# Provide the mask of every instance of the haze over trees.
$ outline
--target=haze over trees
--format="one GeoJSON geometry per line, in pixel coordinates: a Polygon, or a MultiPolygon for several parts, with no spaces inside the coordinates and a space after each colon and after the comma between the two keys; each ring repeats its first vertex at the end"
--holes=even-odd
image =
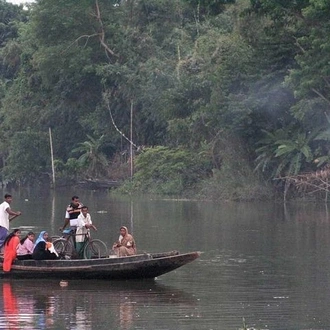
{"type": "Polygon", "coordinates": [[[330,153],[330,47],[329,32],[330,2],[325,0],[302,0],[296,1],[260,0],[38,0],[26,9],[0,0],[1,23],[0,28],[0,167],[2,180],[24,184],[35,183],[51,177],[51,165],[48,131],[52,128],[56,175],[64,180],[107,178],[124,181],[122,191],[156,193],[218,199],[251,199],[272,198],[275,193],[310,193],[318,197],[327,196],[330,153]],[[134,150],[134,177],[130,179],[130,140],[134,150]]]}

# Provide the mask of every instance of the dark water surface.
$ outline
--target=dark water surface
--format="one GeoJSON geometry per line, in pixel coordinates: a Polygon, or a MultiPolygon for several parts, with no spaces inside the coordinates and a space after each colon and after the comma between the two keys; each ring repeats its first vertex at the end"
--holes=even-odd
{"type": "Polygon", "coordinates": [[[39,192],[31,190],[10,191],[14,197],[12,208],[23,212],[22,216],[13,221],[12,228],[19,227],[26,231],[31,229],[38,233],[43,229],[55,235],[63,222],[65,208],[73,194],[78,194],[82,202],[90,207],[93,222],[99,229],[92,237],[102,239],[110,245],[117,239],[119,226],[126,225],[133,233],[140,252],[156,252],[177,250],[184,252],[199,250],[203,252],[200,259],[173,272],[161,276],[154,281],[69,281],[68,287],[60,287],[59,281],[49,280],[37,281],[11,280],[0,280],[0,329],[82,329],[209,330],[236,330],[243,327],[243,317],[248,327],[260,329],[330,329],[330,220],[326,205],[306,204],[286,205],[271,203],[263,204],[221,203],[169,200],[160,200],[144,197],[131,199],[114,197],[104,192],[74,191],[39,192]]]}

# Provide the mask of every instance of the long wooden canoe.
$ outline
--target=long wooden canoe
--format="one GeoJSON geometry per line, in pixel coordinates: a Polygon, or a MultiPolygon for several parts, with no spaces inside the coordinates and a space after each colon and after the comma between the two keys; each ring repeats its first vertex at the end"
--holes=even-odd
{"type": "MultiPolygon", "coordinates": [[[[174,270],[196,259],[200,256],[200,252],[193,252],[181,254],[175,251],[165,253],[141,254],[133,256],[92,259],[60,260],[44,260],[40,261],[34,260],[14,260],[11,271],[6,273],[0,271],[0,277],[11,278],[33,279],[40,278],[75,279],[103,279],[107,280],[120,279],[151,279],[174,270]]],[[[2,264],[0,261],[0,269],[2,269],[2,264]]]]}

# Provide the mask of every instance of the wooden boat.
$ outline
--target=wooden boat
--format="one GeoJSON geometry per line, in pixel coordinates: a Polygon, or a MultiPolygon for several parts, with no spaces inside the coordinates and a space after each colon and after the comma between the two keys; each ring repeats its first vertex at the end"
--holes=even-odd
{"type": "MultiPolygon", "coordinates": [[[[0,277],[11,278],[33,279],[42,278],[55,278],[64,280],[69,279],[98,279],[109,280],[118,279],[122,280],[131,279],[151,279],[174,270],[196,259],[200,256],[200,252],[193,252],[181,254],[177,251],[162,253],[144,254],[122,257],[114,257],[91,259],[59,260],[44,260],[40,261],[34,260],[15,260],[9,273],[0,272],[0,277]]],[[[2,269],[2,263],[0,263],[0,269],[2,269]]]]}

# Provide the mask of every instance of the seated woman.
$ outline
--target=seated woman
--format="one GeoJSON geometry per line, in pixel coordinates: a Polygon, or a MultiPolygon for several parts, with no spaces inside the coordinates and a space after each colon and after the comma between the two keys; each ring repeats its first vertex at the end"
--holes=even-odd
{"type": "Polygon", "coordinates": [[[45,231],[41,231],[37,240],[32,254],[32,258],[36,260],[49,260],[58,259],[58,255],[52,243],[48,242],[47,243],[48,237],[48,233],[45,231]]]}
{"type": "Polygon", "coordinates": [[[16,259],[17,253],[17,247],[20,241],[19,237],[21,233],[22,232],[18,229],[14,229],[12,233],[9,234],[6,238],[4,242],[4,252],[3,271],[8,273],[11,269],[12,262],[16,259]]]}
{"type": "Polygon", "coordinates": [[[32,259],[32,255],[34,247],[34,241],[35,235],[33,232],[29,232],[24,238],[20,240],[20,243],[17,248],[17,259],[22,260],[32,259]]]}
{"type": "Polygon", "coordinates": [[[136,253],[136,246],[135,241],[132,235],[128,233],[128,231],[127,227],[123,226],[120,229],[120,234],[118,242],[114,243],[113,248],[113,249],[119,257],[124,256],[128,256],[135,255],[136,253]]]}

